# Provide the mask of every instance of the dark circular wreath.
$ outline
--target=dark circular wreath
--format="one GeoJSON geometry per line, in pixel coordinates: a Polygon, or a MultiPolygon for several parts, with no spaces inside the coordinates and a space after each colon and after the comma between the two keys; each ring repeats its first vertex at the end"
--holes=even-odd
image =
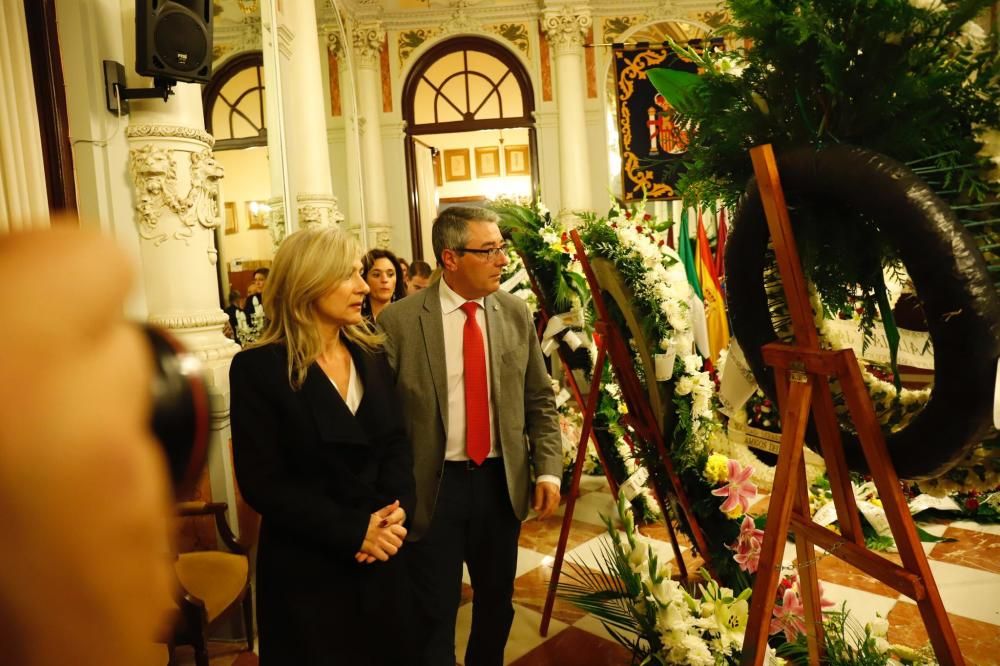
{"type": "MultiPolygon", "coordinates": [[[[808,147],[780,153],[777,159],[783,189],[790,204],[837,205],[873,220],[895,248],[909,275],[926,316],[935,356],[934,383],[930,400],[905,428],[885,436],[888,450],[899,477],[917,480],[939,476],[959,463],[971,447],[996,434],[992,424],[992,406],[997,359],[1000,355],[1000,300],[973,238],[934,191],[902,163],[864,148],[842,145],[819,149],[808,147]]],[[[779,340],[771,321],[764,281],[769,234],[756,181],[751,177],[738,209],[725,256],[729,308],[734,333],[760,386],[771,399],[775,398],[773,374],[762,358],[761,346],[779,340]]],[[[849,467],[858,471],[868,470],[856,434],[841,432],[849,467]]],[[[811,441],[816,441],[815,432],[810,426],[811,441]]]]}

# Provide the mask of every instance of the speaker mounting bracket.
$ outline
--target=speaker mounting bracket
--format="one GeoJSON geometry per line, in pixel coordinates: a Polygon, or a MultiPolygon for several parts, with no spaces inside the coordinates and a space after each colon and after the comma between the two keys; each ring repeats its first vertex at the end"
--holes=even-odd
{"type": "Polygon", "coordinates": [[[171,79],[158,77],[154,77],[154,87],[148,88],[126,88],[125,71],[124,66],[118,62],[104,59],[103,63],[105,84],[106,106],[110,113],[120,116],[130,114],[128,99],[149,99],[162,98],[165,103],[174,92],[173,87],[177,82],[171,79]]]}

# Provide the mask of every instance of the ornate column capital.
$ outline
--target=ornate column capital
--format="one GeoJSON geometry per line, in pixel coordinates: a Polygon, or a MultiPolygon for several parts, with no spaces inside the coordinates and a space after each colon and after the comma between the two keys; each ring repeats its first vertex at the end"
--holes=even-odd
{"type": "Polygon", "coordinates": [[[574,7],[566,5],[558,8],[552,7],[543,10],[543,26],[548,40],[557,56],[564,53],[575,52],[582,48],[587,30],[592,26],[593,20],[589,8],[581,6],[574,7]]]}
{"type": "Polygon", "coordinates": [[[345,60],[344,45],[340,32],[337,26],[334,26],[327,31],[327,50],[337,58],[338,62],[342,62],[345,60]]]}
{"type": "Polygon", "coordinates": [[[298,213],[298,224],[300,229],[315,227],[339,227],[345,216],[340,212],[336,197],[325,194],[301,194],[296,194],[298,213]]]}
{"type": "Polygon", "coordinates": [[[383,23],[376,20],[358,22],[353,25],[350,30],[352,45],[359,67],[378,68],[379,64],[379,56],[386,34],[383,23]]]}

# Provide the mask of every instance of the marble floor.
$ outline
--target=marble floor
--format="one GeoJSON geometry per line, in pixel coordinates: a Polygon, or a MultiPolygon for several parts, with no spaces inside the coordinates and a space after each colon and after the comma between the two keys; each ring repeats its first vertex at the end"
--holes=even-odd
{"type": "MultiPolygon", "coordinates": [[[[609,666],[630,664],[629,653],[611,639],[598,620],[557,599],[547,637],[539,635],[539,625],[562,520],[563,506],[557,515],[542,522],[531,518],[522,527],[514,597],[515,619],[505,654],[505,663],[517,666],[609,666]]],[[[929,533],[957,538],[957,542],[923,545],[967,664],[979,666],[1000,666],[1000,526],[963,522],[920,523],[929,533]]],[[[817,564],[826,597],[838,605],[845,601],[853,616],[862,623],[880,615],[890,621],[889,641],[919,647],[928,641],[916,605],[884,585],[868,578],[834,557],[821,557],[817,564]]],[[[600,515],[615,515],[614,503],[603,477],[584,477],[570,532],[567,555],[583,563],[592,562],[601,542],[608,538],[600,515]]],[[[464,585],[463,603],[459,611],[456,653],[462,659],[471,621],[471,587],[464,585]]],[[[212,666],[255,666],[253,655],[239,653],[238,647],[216,646],[212,666]]],[[[652,526],[641,530],[655,540],[662,558],[673,559],[663,526],[652,526]]],[[[789,544],[785,551],[785,565],[794,563],[794,548],[789,544]]],[[[689,568],[696,569],[700,561],[686,558],[689,568]]],[[[181,664],[191,664],[179,654],[181,664]]]]}

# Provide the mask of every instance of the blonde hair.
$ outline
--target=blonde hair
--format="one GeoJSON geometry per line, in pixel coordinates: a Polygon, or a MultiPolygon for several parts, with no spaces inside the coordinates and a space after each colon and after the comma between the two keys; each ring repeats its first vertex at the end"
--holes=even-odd
{"type": "MultiPolygon", "coordinates": [[[[277,251],[263,296],[267,322],[260,338],[253,346],[283,344],[287,350],[289,384],[297,391],[304,382],[310,365],[318,358],[324,347],[315,317],[314,304],[329,289],[351,278],[361,253],[359,243],[352,236],[333,228],[300,230],[286,237],[277,251]]],[[[345,338],[369,350],[375,350],[381,347],[384,338],[367,322],[363,322],[342,328],[341,333],[345,338]]]]}

